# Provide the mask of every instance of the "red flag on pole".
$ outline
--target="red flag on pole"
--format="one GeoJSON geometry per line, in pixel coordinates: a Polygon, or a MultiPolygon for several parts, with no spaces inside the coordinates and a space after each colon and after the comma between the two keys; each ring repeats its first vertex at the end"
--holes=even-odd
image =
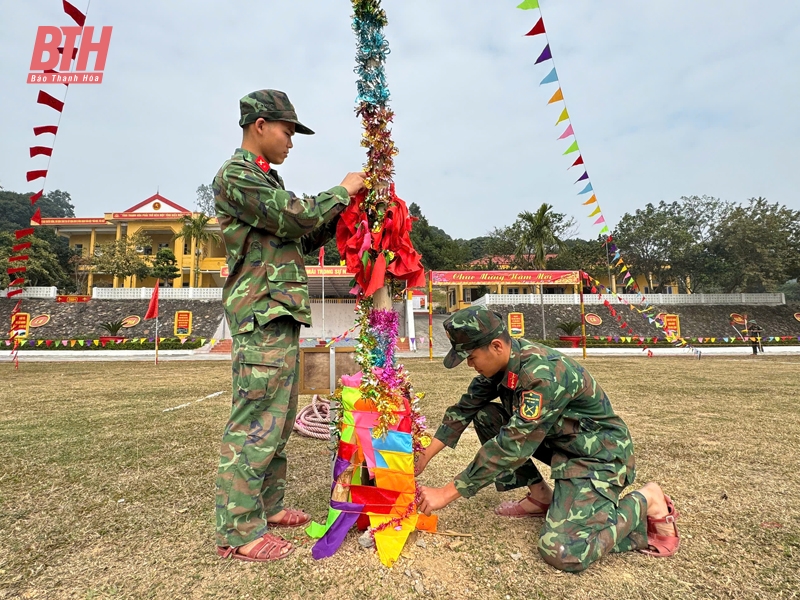
{"type": "Polygon", "coordinates": [[[324,246],[320,248],[319,253],[319,266],[324,266],[324,259],[325,251],[324,246]]]}
{"type": "Polygon", "coordinates": [[[158,317],[158,309],[159,287],[159,280],[157,280],[153,291],[151,297],[147,312],[143,320],[153,319],[158,317]]]}

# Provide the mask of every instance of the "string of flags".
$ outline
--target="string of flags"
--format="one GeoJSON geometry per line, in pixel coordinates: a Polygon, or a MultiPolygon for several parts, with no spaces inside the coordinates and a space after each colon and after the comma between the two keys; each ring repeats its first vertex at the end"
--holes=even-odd
{"type": "MultiPolygon", "coordinates": [[[[132,343],[136,344],[155,343],[155,337],[115,338],[111,339],[89,338],[46,339],[25,339],[18,337],[9,337],[9,339],[0,340],[7,348],[15,344],[19,348],[26,347],[43,347],[50,348],[55,346],[70,347],[113,346],[132,343]]],[[[179,342],[183,345],[189,342],[199,342],[202,347],[208,342],[212,346],[221,341],[214,338],[174,337],[159,337],[159,343],[170,342],[179,342]]],[[[347,343],[356,341],[352,338],[344,338],[331,340],[323,338],[300,338],[300,344],[314,342],[330,346],[333,343],[342,341],[347,343]]],[[[402,345],[407,341],[424,343],[425,338],[418,337],[416,338],[397,338],[402,345]]]]}
{"type": "MultiPolygon", "coordinates": [[[[583,156],[559,78],[539,0],[524,0],[517,8],[524,10],[539,10],[539,20],[525,36],[530,37],[545,36],[545,46],[535,61],[535,65],[546,64],[550,66],[549,73],[540,81],[540,86],[556,84],[556,88],[547,105],[554,105],[561,109],[555,125],[566,127],[557,139],[569,144],[562,154],[572,161],[568,169],[578,168],[578,172],[583,172],[573,183],[581,189],[577,193],[587,211],[587,217],[592,220],[593,225],[600,228],[598,234],[604,237],[606,250],[617,277],[621,278],[623,288],[629,293],[633,293],[641,298],[640,303],[645,305],[640,314],[646,315],[649,323],[663,329],[673,339],[676,346],[683,346],[699,354],[689,342],[677,336],[676,332],[669,330],[655,317],[658,313],[654,306],[647,304],[645,296],[641,292],[629,267],[625,262],[618,248],[615,244],[583,156]]],[[[595,287],[599,287],[612,294],[616,293],[595,280],[595,287]]],[[[606,302],[607,308],[611,308],[610,303],[606,302]]],[[[623,303],[630,304],[620,297],[623,303]]],[[[645,351],[647,346],[642,342],[645,351]]]]}
{"type": "MultiPolygon", "coordinates": [[[[30,158],[34,159],[41,156],[47,157],[47,164],[45,168],[34,168],[26,172],[26,179],[29,183],[41,180],[40,190],[29,197],[32,206],[44,195],[44,192],[55,141],[64,107],[69,84],[62,83],[67,88],[63,101],[40,89],[36,103],[56,111],[59,115],[56,125],[46,125],[34,127],[33,132],[35,137],[51,135],[49,145],[42,142],[30,147],[30,158]]],[[[10,265],[7,270],[10,280],[7,297],[12,298],[22,294],[25,286],[27,267],[25,263],[29,260],[29,255],[25,253],[31,248],[31,238],[35,230],[32,226],[15,231],[15,236],[18,243],[12,247],[12,254],[9,258],[10,265]]],[[[62,4],[64,12],[82,29],[78,35],[82,36],[86,18],[86,14],[67,1],[63,0],[62,4]]],[[[71,72],[73,62],[77,57],[78,49],[74,48],[70,57],[63,57],[64,48],[59,46],[58,50],[62,57],[60,67],[63,71],[65,67],[71,72]]],[[[17,350],[20,344],[15,331],[10,331],[9,335],[14,346],[11,358],[18,369],[18,359],[17,350]]],[[[31,219],[31,224],[41,225],[41,209],[37,208],[31,219]]],[[[20,297],[12,311],[12,316],[22,310],[22,301],[20,297]]],[[[58,73],[51,69],[43,73],[58,73]]]]}

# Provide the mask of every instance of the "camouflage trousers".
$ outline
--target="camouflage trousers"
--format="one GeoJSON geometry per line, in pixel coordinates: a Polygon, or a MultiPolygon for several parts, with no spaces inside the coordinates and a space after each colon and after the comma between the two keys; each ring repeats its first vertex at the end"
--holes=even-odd
{"type": "Polygon", "coordinates": [[[249,333],[234,336],[232,355],[233,402],[230,417],[223,434],[216,488],[216,542],[218,546],[240,546],[260,538],[268,529],[267,518],[283,510],[287,465],[285,446],[293,427],[296,414],[299,385],[299,324],[291,317],[280,317],[249,333]]]}
{"type": "MultiPolygon", "coordinates": [[[[558,479],[554,481],[553,499],[540,534],[538,548],[544,560],[557,569],[569,572],[581,572],[606,554],[625,552],[647,547],[646,522],[647,501],[639,492],[633,492],[620,499],[623,487],[587,478],[575,479],[558,479]]],[[[474,420],[474,426],[482,444],[496,436],[511,417],[501,405],[492,402],[479,411],[474,420]]],[[[497,490],[504,491],[542,482],[542,476],[530,459],[513,473],[496,482],[497,490]]],[[[543,443],[532,456],[547,464],[551,464],[552,452],[543,443]]]]}

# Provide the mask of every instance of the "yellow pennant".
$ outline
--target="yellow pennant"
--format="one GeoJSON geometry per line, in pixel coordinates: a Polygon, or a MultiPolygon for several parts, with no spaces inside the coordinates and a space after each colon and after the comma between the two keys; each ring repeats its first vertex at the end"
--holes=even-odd
{"type": "Polygon", "coordinates": [[[558,121],[557,121],[556,125],[560,124],[560,123],[569,119],[569,115],[567,110],[565,107],[561,114],[558,121]]]}
{"type": "Polygon", "coordinates": [[[593,217],[599,215],[601,212],[601,210],[599,206],[587,217],[593,217]]]}

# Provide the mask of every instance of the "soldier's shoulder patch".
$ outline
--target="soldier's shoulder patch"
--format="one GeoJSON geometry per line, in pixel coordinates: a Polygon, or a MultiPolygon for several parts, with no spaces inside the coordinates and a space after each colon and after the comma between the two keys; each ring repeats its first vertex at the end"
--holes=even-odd
{"type": "Polygon", "coordinates": [[[543,396],[541,393],[534,391],[524,391],[521,395],[519,413],[521,418],[528,422],[536,421],[540,418],[542,409],[543,400],[543,396]]]}

